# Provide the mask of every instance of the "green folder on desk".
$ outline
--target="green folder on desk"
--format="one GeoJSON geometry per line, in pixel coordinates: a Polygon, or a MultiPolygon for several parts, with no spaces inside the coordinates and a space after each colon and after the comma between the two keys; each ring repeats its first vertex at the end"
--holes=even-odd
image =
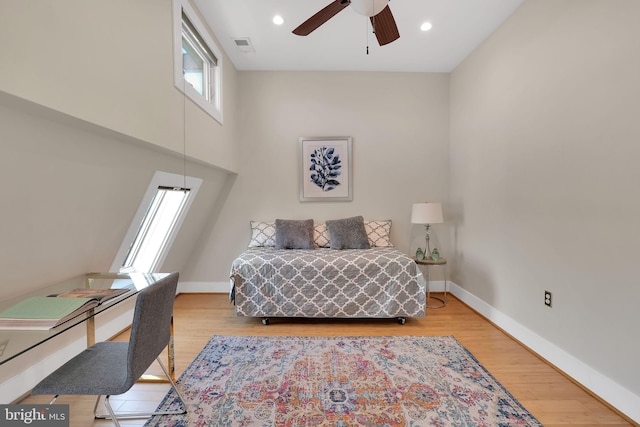
{"type": "Polygon", "coordinates": [[[99,301],[93,298],[67,298],[45,297],[31,297],[20,302],[1,312],[0,313],[0,329],[43,330],[50,329],[86,311],[98,305],[99,301]]]}

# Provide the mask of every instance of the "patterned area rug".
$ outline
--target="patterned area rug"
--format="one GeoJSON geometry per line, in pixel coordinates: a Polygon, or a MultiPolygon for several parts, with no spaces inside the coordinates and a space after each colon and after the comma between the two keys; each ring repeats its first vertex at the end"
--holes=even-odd
{"type": "MultiPolygon", "coordinates": [[[[155,416],[146,423],[146,427],[191,426],[474,426],[541,426],[539,422],[495,380],[489,372],[453,337],[236,337],[214,336],[179,379],[178,384],[188,405],[188,414],[177,416],[155,416]]],[[[158,408],[167,409],[176,406],[174,393],[169,392],[158,408]]]]}

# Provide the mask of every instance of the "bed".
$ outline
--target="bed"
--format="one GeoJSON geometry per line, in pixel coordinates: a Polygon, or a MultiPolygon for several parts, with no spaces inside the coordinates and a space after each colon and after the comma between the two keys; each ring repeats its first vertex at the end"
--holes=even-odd
{"type": "Polygon", "coordinates": [[[392,245],[388,238],[390,221],[363,221],[368,243],[361,248],[338,248],[339,235],[329,233],[323,228],[328,225],[331,232],[331,223],[312,225],[312,243],[307,242],[304,248],[287,248],[270,241],[273,234],[272,223],[252,221],[252,239],[248,248],[233,261],[230,274],[230,296],[238,316],[259,317],[267,325],[270,318],[302,317],[307,318],[392,318],[403,324],[409,317],[424,317],[426,306],[426,283],[415,262],[392,245]]]}

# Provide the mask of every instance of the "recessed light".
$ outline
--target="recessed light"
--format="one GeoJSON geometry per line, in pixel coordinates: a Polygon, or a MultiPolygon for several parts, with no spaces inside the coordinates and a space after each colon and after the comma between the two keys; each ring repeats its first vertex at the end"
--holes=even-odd
{"type": "Polygon", "coordinates": [[[273,23],[277,25],[282,25],[284,23],[284,19],[279,15],[275,15],[273,18],[273,23]]]}
{"type": "Polygon", "coordinates": [[[432,29],[432,24],[430,22],[426,22],[422,24],[420,28],[423,31],[430,31],[428,30],[432,29]]]}

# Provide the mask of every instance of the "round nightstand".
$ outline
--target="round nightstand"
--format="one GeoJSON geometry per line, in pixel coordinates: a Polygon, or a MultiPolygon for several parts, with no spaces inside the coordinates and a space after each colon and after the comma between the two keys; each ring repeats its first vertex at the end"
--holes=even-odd
{"type": "Polygon", "coordinates": [[[428,259],[423,259],[421,260],[414,258],[414,261],[419,265],[425,265],[427,274],[426,279],[427,294],[426,299],[426,308],[435,309],[444,307],[447,303],[447,287],[446,268],[447,260],[444,258],[439,258],[438,260],[428,259]],[[444,298],[430,296],[430,268],[433,266],[441,266],[444,270],[444,298]],[[429,305],[429,301],[431,298],[440,302],[440,304],[436,305],[429,305]]]}

